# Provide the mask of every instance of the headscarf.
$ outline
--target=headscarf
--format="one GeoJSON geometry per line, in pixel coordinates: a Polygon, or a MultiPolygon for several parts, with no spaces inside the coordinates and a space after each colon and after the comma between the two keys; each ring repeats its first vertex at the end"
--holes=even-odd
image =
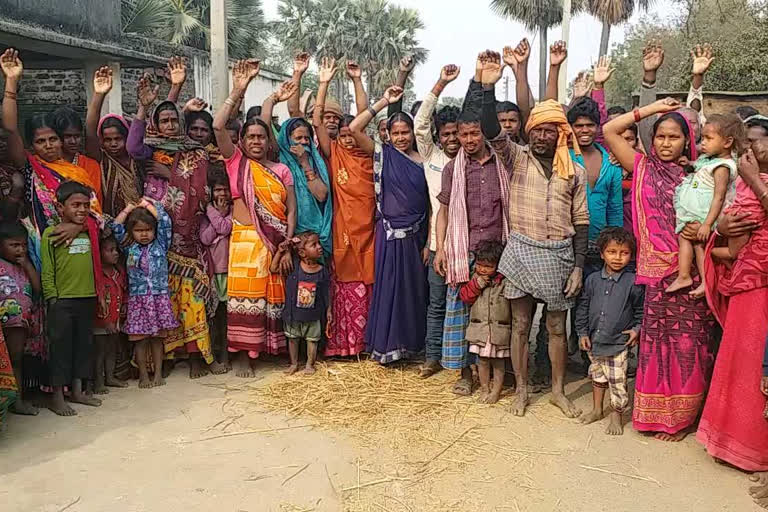
{"type": "MultiPolygon", "coordinates": [[[[335,100],[331,98],[328,98],[324,106],[324,113],[332,113],[340,119],[344,117],[344,113],[340,104],[335,100]]],[[[310,106],[308,106],[306,114],[308,116],[312,114],[316,105],[314,103],[310,106]]]]}
{"type": "Polygon", "coordinates": [[[581,152],[577,141],[565,114],[561,104],[553,100],[547,100],[537,104],[531,112],[525,129],[527,134],[536,127],[542,124],[557,124],[558,136],[553,163],[553,173],[564,179],[568,179],[575,174],[574,164],[569,152],[568,141],[569,137],[571,137],[574,154],[580,156],[581,152]]]}
{"type": "Polygon", "coordinates": [[[175,102],[168,100],[159,103],[153,110],[149,120],[149,125],[143,142],[154,149],[161,150],[171,154],[180,151],[187,151],[204,148],[201,144],[187,136],[184,116],[180,107],[175,102]],[[179,134],[174,136],[168,136],[160,134],[157,124],[158,117],[161,110],[167,110],[169,104],[177,114],[179,125],[179,134]]]}
{"type": "Polygon", "coordinates": [[[294,145],[290,137],[291,132],[295,129],[298,123],[307,123],[303,118],[292,118],[283,123],[278,136],[278,144],[281,162],[290,168],[293,177],[297,206],[297,221],[296,232],[312,231],[318,234],[326,256],[332,255],[331,229],[332,214],[331,187],[325,162],[313,141],[312,132],[310,129],[310,143],[304,147],[309,154],[310,162],[318,177],[328,187],[328,196],[323,204],[319,203],[311,193],[305,174],[297,158],[289,150],[294,145]]]}
{"type": "Polygon", "coordinates": [[[103,116],[99,121],[97,128],[97,133],[100,139],[103,135],[102,131],[104,123],[110,119],[114,119],[120,122],[124,127],[126,131],[126,137],[127,139],[127,134],[130,129],[130,125],[124,117],[117,114],[111,113],[103,116]]]}

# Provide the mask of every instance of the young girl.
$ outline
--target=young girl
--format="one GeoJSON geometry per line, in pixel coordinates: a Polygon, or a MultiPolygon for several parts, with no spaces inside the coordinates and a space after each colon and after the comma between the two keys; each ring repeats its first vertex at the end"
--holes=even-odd
{"type": "Polygon", "coordinates": [[[106,386],[124,388],[129,385],[115,377],[115,369],[118,350],[120,333],[125,315],[124,309],[127,292],[125,271],[119,266],[120,253],[117,240],[111,235],[100,239],[101,259],[105,285],[105,310],[94,320],[94,346],[95,350],[94,367],[94,393],[99,394],[105,394],[109,392],[106,386]]]}
{"type": "Polygon", "coordinates": [[[679,242],[679,270],[677,279],[665,290],[667,294],[689,287],[693,284],[691,273],[694,255],[702,283],[689,294],[696,298],[701,297],[705,294],[704,273],[705,243],[709,237],[726,201],[726,196],[737,175],[737,166],[733,156],[741,151],[745,135],[743,124],[736,115],[712,115],[704,127],[702,134],[702,156],[697,159],[694,165],[694,173],[687,176],[675,191],[676,228],[679,242]],[[686,224],[692,222],[701,222],[697,242],[692,242],[680,235],[686,224]]]}
{"type": "Polygon", "coordinates": [[[167,254],[172,238],[172,227],[170,218],[159,202],[151,202],[145,198],[137,205],[129,204],[110,225],[118,241],[127,246],[127,269],[129,284],[127,320],[123,330],[129,336],[129,340],[137,342],[135,352],[140,374],[139,388],[147,388],[165,385],[160,366],[164,356],[163,339],[169,331],[179,327],[170,302],[168,284],[168,265],[167,254]],[[147,351],[151,346],[151,354],[155,369],[153,381],[149,379],[147,351]]]}
{"type": "Polygon", "coordinates": [[[36,328],[34,314],[34,297],[39,297],[41,290],[40,276],[27,256],[27,231],[20,222],[7,220],[0,223],[0,317],[3,333],[10,356],[15,379],[18,385],[18,399],[10,410],[16,414],[35,415],[39,412],[31,403],[25,401],[23,393],[23,370],[22,366],[25,344],[36,328]]]}
{"type": "Polygon", "coordinates": [[[211,371],[215,374],[227,373],[231,368],[227,348],[227,327],[226,323],[228,295],[227,290],[227,273],[229,254],[229,241],[233,225],[231,206],[232,201],[228,178],[223,169],[210,173],[209,182],[212,193],[212,202],[207,206],[206,215],[201,218],[200,225],[200,240],[207,250],[210,264],[212,265],[215,278],[213,285],[218,297],[218,306],[213,320],[214,354],[217,360],[211,364],[211,371]]]}
{"type": "MultiPolygon", "coordinates": [[[[299,343],[302,339],[307,341],[307,359],[305,374],[309,375],[314,374],[318,343],[322,336],[323,315],[327,315],[327,324],[331,323],[331,313],[329,291],[330,275],[320,262],[323,257],[323,251],[318,233],[304,231],[292,240],[296,253],[293,258],[293,270],[286,279],[286,300],[283,316],[285,336],[288,340],[291,365],[286,373],[292,376],[298,369],[299,343]]],[[[270,271],[276,273],[280,271],[280,261],[288,249],[286,244],[279,249],[272,263],[270,271]]]]}
{"type": "Polygon", "coordinates": [[[504,277],[497,272],[497,266],[504,249],[503,243],[496,241],[484,241],[479,244],[475,254],[475,262],[473,275],[469,282],[462,285],[459,291],[459,297],[470,308],[470,322],[466,332],[466,338],[470,345],[469,351],[479,356],[478,368],[481,387],[479,401],[490,404],[498,402],[503,386],[506,359],[510,357],[511,327],[511,312],[509,300],[504,297],[504,277]],[[491,368],[493,372],[493,383],[491,386],[491,368]]]}

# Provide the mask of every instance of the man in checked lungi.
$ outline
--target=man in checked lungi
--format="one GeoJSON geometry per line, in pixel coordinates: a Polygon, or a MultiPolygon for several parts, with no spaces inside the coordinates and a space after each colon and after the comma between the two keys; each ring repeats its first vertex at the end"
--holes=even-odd
{"type": "MultiPolygon", "coordinates": [[[[511,300],[512,316],[512,360],[518,384],[512,410],[515,415],[523,417],[528,401],[527,379],[528,375],[528,343],[532,314],[536,298],[547,304],[546,324],[549,335],[549,354],[552,365],[552,393],[550,401],[568,417],[577,417],[581,412],[565,395],[564,384],[567,359],[566,326],[567,311],[572,308],[581,289],[583,268],[587,248],[589,221],[586,193],[585,170],[573,161],[568,151],[568,138],[573,135],[561,105],[553,100],[544,101],[533,108],[526,125],[529,147],[522,147],[514,143],[502,132],[495,115],[495,78],[494,83],[484,83],[482,127],[485,136],[504,162],[510,176],[508,241],[498,269],[506,277],[505,296],[511,300]]],[[[577,141],[573,140],[574,153],[580,154],[577,141]]],[[[518,70],[518,79],[526,77],[518,70]]],[[[553,68],[550,72],[556,74],[558,70],[553,68]]]]}

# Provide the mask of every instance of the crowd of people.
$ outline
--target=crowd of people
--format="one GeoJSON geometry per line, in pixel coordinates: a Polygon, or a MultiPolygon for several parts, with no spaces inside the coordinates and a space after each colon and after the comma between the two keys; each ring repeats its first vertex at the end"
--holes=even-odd
{"type": "Polygon", "coordinates": [[[130,118],[99,114],[116,78],[107,66],[96,71],[85,122],[67,106],[26,120],[23,140],[18,124],[17,92],[24,68],[18,52],[8,48],[0,58],[5,81],[0,152],[0,412],[34,415],[41,404],[63,417],[78,414],[73,405],[99,406],[109,387],[126,387],[136,377],[140,388],[160,387],[178,359],[187,361],[191,378],[234,370],[238,377],[252,377],[258,355],[290,353],[289,373],[314,373],[317,357],[367,356],[380,364],[423,359],[419,374],[425,379],[444,369],[461,371],[452,391],[488,403],[498,402],[507,376],[513,375],[512,413],[524,416],[531,392],[551,386],[550,402],[566,416],[588,424],[608,416],[607,435],[621,435],[629,411],[634,428],[663,441],[679,441],[692,431],[714,458],[754,474],[753,499],[768,509],[768,222],[768,119],[747,105],[728,113],[707,115],[702,94],[703,79],[714,58],[708,45],[692,50],[692,83],[687,103],[656,98],[656,76],[664,61],[664,49],[653,41],[645,48],[639,107],[606,107],[604,86],[614,72],[605,56],[575,80],[570,105],[557,103],[559,70],[568,53],[563,41],[551,46],[546,96],[535,103],[528,84],[529,42],[524,40],[514,47],[480,53],[462,107],[438,106],[442,90],[461,75],[459,66],[446,64],[432,90],[408,112],[402,111],[404,88],[415,61],[403,57],[396,83],[371,104],[357,63],[320,58],[315,101],[301,101],[301,81],[311,62],[306,52],[295,57],[293,77],[242,118],[243,94],[261,69],[255,59],[235,63],[230,95],[211,115],[200,98],[177,103],[187,72],[182,58],[168,63],[169,96],[158,102],[159,86],[147,74],[137,83],[138,111],[130,118]],[[580,350],[593,386],[593,411],[583,412],[566,396],[565,381],[569,356],[580,350]],[[354,85],[357,116],[347,115],[327,91],[340,66],[354,85]],[[517,103],[496,100],[496,86],[507,66],[515,75],[517,103]],[[532,374],[529,379],[529,335],[539,303],[543,309],[532,374]],[[274,105],[286,101],[291,118],[278,125],[273,119],[274,105]],[[635,370],[634,394],[627,387],[635,370]]]}

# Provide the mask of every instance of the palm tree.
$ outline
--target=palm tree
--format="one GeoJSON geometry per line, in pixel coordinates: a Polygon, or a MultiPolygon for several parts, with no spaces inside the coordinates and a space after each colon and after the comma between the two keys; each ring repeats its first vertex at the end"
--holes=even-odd
{"type": "MultiPolygon", "coordinates": [[[[210,0],[122,0],[121,13],[123,32],[155,38],[176,45],[187,45],[203,49],[209,49],[210,0]]],[[[229,54],[237,59],[258,55],[264,48],[263,32],[266,27],[261,6],[261,0],[227,0],[229,54]]]]}
{"type": "Polygon", "coordinates": [[[653,4],[653,0],[587,0],[587,10],[596,18],[602,22],[602,30],[599,54],[601,56],[607,54],[609,42],[611,26],[615,25],[628,21],[634,13],[635,8],[646,10],[653,4]]]}
{"type": "Polygon", "coordinates": [[[539,73],[539,97],[544,98],[546,89],[547,56],[548,52],[547,33],[548,29],[561,23],[563,17],[562,0],[491,0],[491,7],[494,12],[503,17],[512,19],[522,23],[528,31],[539,31],[539,56],[540,60],[539,73]]]}

